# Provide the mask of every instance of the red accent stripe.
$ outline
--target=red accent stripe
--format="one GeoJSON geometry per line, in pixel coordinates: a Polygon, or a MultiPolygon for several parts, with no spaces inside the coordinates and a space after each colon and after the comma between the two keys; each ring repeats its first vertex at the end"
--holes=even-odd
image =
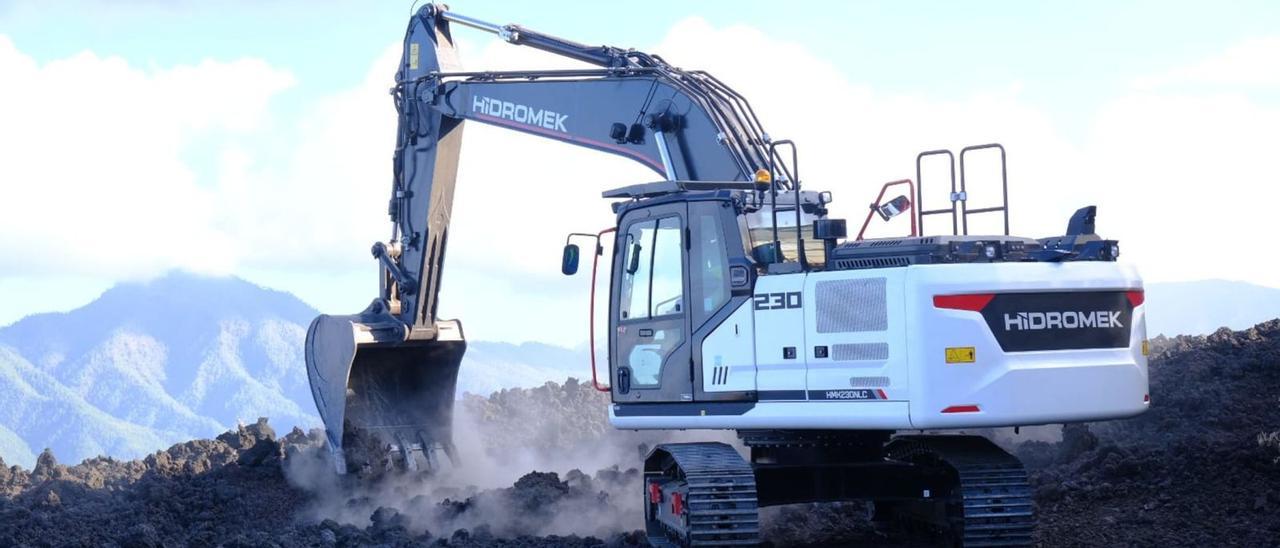
{"type": "Polygon", "coordinates": [[[1145,294],[1143,290],[1132,290],[1126,292],[1126,296],[1133,307],[1141,306],[1145,300],[1145,294]]]}
{"type": "Polygon", "coordinates": [[[569,134],[549,130],[539,127],[509,121],[505,119],[481,113],[469,113],[477,120],[547,137],[617,154],[631,158],[662,174],[664,169],[661,164],[640,152],[622,146],[579,137],[569,134]]]}
{"type": "Polygon", "coordinates": [[[649,499],[650,503],[655,504],[659,503],[661,499],[661,491],[658,483],[654,482],[649,484],[649,499]]]}
{"type": "Polygon", "coordinates": [[[979,312],[987,306],[995,296],[994,294],[966,294],[962,295],[937,295],[933,297],[934,306],[938,308],[961,310],[979,312]]]}
{"type": "Polygon", "coordinates": [[[954,405],[946,408],[941,411],[943,413],[966,413],[979,412],[980,410],[977,405],[954,405]]]}
{"type": "Polygon", "coordinates": [[[886,400],[888,399],[887,395],[883,389],[877,389],[880,399],[886,400]]]}
{"type": "MultiPolygon", "coordinates": [[[[598,379],[597,372],[594,332],[595,318],[595,301],[597,282],[596,284],[600,254],[598,253],[593,253],[593,257],[591,285],[589,304],[589,344],[591,353],[590,358],[592,374],[592,382],[593,386],[597,391],[604,392],[611,392],[610,386],[601,385],[598,379]]],[[[616,228],[606,228],[598,233],[595,244],[599,246],[603,235],[607,233],[616,232],[616,228]]]]}

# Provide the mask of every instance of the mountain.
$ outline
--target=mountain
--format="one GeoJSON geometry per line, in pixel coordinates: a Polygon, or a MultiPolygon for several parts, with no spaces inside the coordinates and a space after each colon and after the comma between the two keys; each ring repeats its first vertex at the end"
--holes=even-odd
{"type": "Polygon", "coordinates": [[[51,447],[57,454],[84,457],[102,454],[134,457],[185,439],[186,432],[163,431],[138,425],[112,416],[85,401],[80,395],[65,387],[54,378],[6,348],[0,348],[0,395],[0,424],[5,428],[0,434],[0,456],[7,462],[27,466],[34,463],[32,447],[51,447]],[[6,440],[13,435],[17,440],[6,440]]]}
{"type": "Polygon", "coordinates": [[[36,457],[24,440],[16,433],[4,426],[0,424],[0,459],[8,458],[11,462],[27,464],[35,462],[36,457]]]}
{"type": "Polygon", "coordinates": [[[315,424],[306,377],[301,365],[303,328],[315,312],[290,294],[262,288],[235,278],[220,278],[174,273],[146,283],[126,283],[115,286],[92,303],[68,313],[32,315],[0,331],[0,345],[6,345],[81,398],[110,415],[153,430],[183,432],[203,436],[214,435],[237,423],[269,415],[279,428],[315,424]]]}
{"type": "MultiPolygon", "coordinates": [[[[267,289],[234,277],[212,277],[176,272],[148,282],[118,284],[91,303],[70,312],[32,315],[0,330],[0,432],[0,456],[8,462],[31,466],[38,451],[48,446],[63,460],[75,461],[100,454],[129,459],[184,440],[212,437],[240,423],[267,416],[278,431],[319,426],[305,371],[303,353],[306,325],[319,313],[289,293],[267,289]]],[[[505,388],[540,386],[547,381],[588,374],[587,352],[536,343],[513,344],[471,341],[460,372],[458,392],[485,394],[505,388]]]]}
{"type": "Polygon", "coordinates": [[[1238,331],[1280,316],[1280,289],[1240,282],[1221,280],[1204,280],[1191,282],[1151,283],[1145,285],[1147,309],[1147,331],[1150,338],[1162,333],[1167,336],[1209,334],[1224,326],[1238,331]]]}

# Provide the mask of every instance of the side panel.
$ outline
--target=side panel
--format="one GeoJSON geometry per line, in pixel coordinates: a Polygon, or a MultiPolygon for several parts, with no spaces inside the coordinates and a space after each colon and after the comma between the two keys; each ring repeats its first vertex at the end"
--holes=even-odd
{"type": "Polygon", "coordinates": [[[702,377],[702,390],[709,392],[756,391],[756,367],[754,339],[754,320],[751,300],[746,300],[726,320],[718,325],[714,331],[703,340],[701,351],[702,377]]]}
{"type": "Polygon", "coordinates": [[[807,386],[809,399],[848,402],[897,400],[908,400],[906,314],[903,303],[905,268],[810,273],[804,285],[807,386]]]}
{"type": "Polygon", "coordinates": [[[805,400],[805,363],[803,353],[805,349],[803,295],[805,274],[786,274],[782,275],[761,276],[756,283],[751,303],[755,322],[755,353],[757,364],[757,387],[759,400],[805,400]]]}
{"type": "MultiPolygon", "coordinates": [[[[1127,343],[1121,347],[1069,348],[1054,350],[1004,351],[980,311],[938,308],[932,298],[937,295],[1008,294],[1083,293],[1142,290],[1142,281],[1131,266],[1110,262],[1077,262],[1069,263],[1010,263],[908,266],[906,299],[911,337],[911,378],[919,380],[911,386],[911,422],[915,428],[950,428],[1023,425],[1113,419],[1136,415],[1146,410],[1148,389],[1147,357],[1142,353],[1145,336],[1145,306],[1139,304],[1123,319],[1130,322],[1127,343]],[[953,349],[954,359],[948,364],[948,347],[953,349]]],[[[1087,334],[1080,329],[1056,329],[1055,336],[1075,339],[1087,334]]],[[[1092,306],[1086,298],[1079,305],[1092,306]]]]}
{"type": "Polygon", "coordinates": [[[729,200],[699,200],[688,202],[689,243],[688,248],[690,303],[689,313],[693,328],[692,366],[695,401],[756,401],[755,378],[754,333],[749,284],[741,284],[735,289],[730,274],[731,268],[746,268],[748,264],[740,237],[735,209],[729,200]]]}

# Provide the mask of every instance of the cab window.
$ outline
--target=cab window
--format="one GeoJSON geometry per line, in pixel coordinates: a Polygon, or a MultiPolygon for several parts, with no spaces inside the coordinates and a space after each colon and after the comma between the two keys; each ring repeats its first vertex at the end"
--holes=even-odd
{"type": "Polygon", "coordinates": [[[666,217],[655,220],[648,220],[632,224],[624,237],[624,249],[623,274],[619,312],[621,321],[683,314],[684,308],[683,296],[682,233],[679,217],[666,217]]]}
{"type": "Polygon", "coordinates": [[[695,235],[692,242],[693,252],[690,260],[694,263],[691,267],[692,281],[696,286],[695,298],[699,301],[694,308],[693,319],[695,327],[701,325],[725,304],[730,299],[730,289],[728,279],[728,261],[724,230],[714,208],[711,212],[702,212],[691,217],[690,223],[695,229],[695,235]]]}

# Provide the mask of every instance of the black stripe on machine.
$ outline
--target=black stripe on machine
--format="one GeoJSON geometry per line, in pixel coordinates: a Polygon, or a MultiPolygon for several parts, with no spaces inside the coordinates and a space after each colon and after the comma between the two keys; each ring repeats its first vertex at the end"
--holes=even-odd
{"type": "Polygon", "coordinates": [[[744,414],[756,406],[754,402],[682,402],[678,403],[648,403],[614,404],[614,415],[621,417],[660,416],[732,416],[744,414]]]}
{"type": "Polygon", "coordinates": [[[764,391],[758,391],[758,400],[763,401],[802,401],[807,400],[805,390],[766,390],[764,391]]]}

